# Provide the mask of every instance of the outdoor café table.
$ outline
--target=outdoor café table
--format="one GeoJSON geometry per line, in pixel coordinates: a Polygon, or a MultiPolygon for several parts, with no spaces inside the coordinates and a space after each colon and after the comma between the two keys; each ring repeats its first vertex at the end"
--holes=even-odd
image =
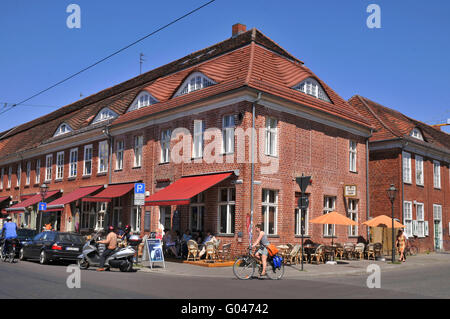
{"type": "Polygon", "coordinates": [[[325,258],[327,261],[335,259],[334,258],[334,253],[336,249],[336,247],[335,245],[331,246],[332,245],[327,245],[326,247],[325,245],[324,255],[325,253],[325,258]]]}
{"type": "Polygon", "coordinates": [[[282,257],[286,257],[284,256],[288,253],[289,247],[286,245],[280,245],[276,247],[279,249],[279,253],[282,257]]]}

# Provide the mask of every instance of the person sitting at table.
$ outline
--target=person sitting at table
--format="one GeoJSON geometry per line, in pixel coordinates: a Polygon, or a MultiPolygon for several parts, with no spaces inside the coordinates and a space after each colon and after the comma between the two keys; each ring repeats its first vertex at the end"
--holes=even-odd
{"type": "Polygon", "coordinates": [[[201,245],[202,247],[202,248],[199,254],[199,258],[201,258],[206,252],[206,243],[212,241],[214,244],[217,243],[217,240],[215,236],[209,231],[207,231],[207,235],[201,245]]]}
{"type": "Polygon", "coordinates": [[[187,242],[192,239],[192,236],[189,230],[187,229],[186,229],[182,237],[181,242],[181,246],[182,256],[187,256],[188,253],[187,242]]]}
{"type": "Polygon", "coordinates": [[[172,253],[176,258],[179,258],[178,253],[176,247],[175,248],[176,243],[172,238],[172,233],[170,230],[166,229],[165,232],[164,238],[163,238],[166,249],[172,253]]]}

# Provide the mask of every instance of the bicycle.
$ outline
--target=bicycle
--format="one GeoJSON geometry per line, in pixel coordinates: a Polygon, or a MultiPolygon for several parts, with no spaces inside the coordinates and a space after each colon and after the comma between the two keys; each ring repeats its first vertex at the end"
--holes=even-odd
{"type": "Polygon", "coordinates": [[[416,244],[416,242],[417,236],[413,236],[415,237],[407,241],[407,244],[405,250],[405,256],[414,256],[418,254],[418,248],[416,244]]]}
{"type": "MultiPolygon", "coordinates": [[[[262,272],[262,262],[252,254],[252,250],[250,247],[247,254],[242,256],[236,260],[233,266],[233,272],[236,277],[241,280],[247,280],[253,278],[258,264],[258,273],[261,274],[262,272]]],[[[273,280],[280,280],[283,276],[285,271],[284,264],[285,263],[281,263],[280,267],[276,268],[273,261],[273,257],[268,256],[267,261],[266,273],[269,278],[273,280]]]]}
{"type": "Polygon", "coordinates": [[[16,262],[15,261],[16,251],[16,244],[15,240],[10,241],[9,245],[8,245],[6,254],[3,253],[4,249],[4,247],[7,243],[6,240],[5,240],[1,248],[1,258],[3,262],[9,261],[7,262],[12,263],[16,262]]]}

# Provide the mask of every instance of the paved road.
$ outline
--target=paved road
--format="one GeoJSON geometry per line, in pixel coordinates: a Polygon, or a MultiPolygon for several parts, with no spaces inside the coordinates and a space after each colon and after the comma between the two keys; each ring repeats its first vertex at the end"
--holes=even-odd
{"type": "Polygon", "coordinates": [[[173,276],[166,272],[156,273],[137,272],[133,273],[122,273],[115,271],[101,273],[91,270],[81,271],[81,289],[68,289],[65,283],[69,275],[64,265],[42,265],[32,262],[20,262],[16,264],[0,263],[0,299],[7,298],[150,298],[213,298],[217,299],[278,298],[450,298],[450,278],[449,265],[443,264],[428,267],[419,271],[415,269],[407,269],[400,271],[390,271],[382,273],[381,282],[381,289],[369,289],[366,285],[367,275],[343,275],[325,278],[315,277],[309,277],[305,279],[290,279],[278,281],[262,280],[241,281],[234,278],[231,269],[229,278],[173,276]]]}

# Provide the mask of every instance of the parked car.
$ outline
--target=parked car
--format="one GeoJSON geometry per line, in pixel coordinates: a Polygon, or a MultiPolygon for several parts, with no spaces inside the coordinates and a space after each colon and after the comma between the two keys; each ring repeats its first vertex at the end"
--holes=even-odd
{"type": "MultiPolygon", "coordinates": [[[[24,244],[31,242],[34,237],[36,236],[37,232],[36,230],[28,229],[17,229],[17,236],[18,241],[16,249],[16,257],[19,257],[19,253],[24,244]]],[[[4,238],[0,237],[0,247],[3,247],[4,238]]],[[[1,232],[0,235],[1,236],[1,232]]]]}
{"type": "Polygon", "coordinates": [[[73,233],[50,231],[45,231],[35,236],[30,242],[24,244],[20,250],[20,254],[19,256],[20,260],[38,260],[42,265],[53,261],[58,261],[67,260],[76,262],[79,255],[81,254],[84,243],[84,238],[80,235],[73,233]]]}

